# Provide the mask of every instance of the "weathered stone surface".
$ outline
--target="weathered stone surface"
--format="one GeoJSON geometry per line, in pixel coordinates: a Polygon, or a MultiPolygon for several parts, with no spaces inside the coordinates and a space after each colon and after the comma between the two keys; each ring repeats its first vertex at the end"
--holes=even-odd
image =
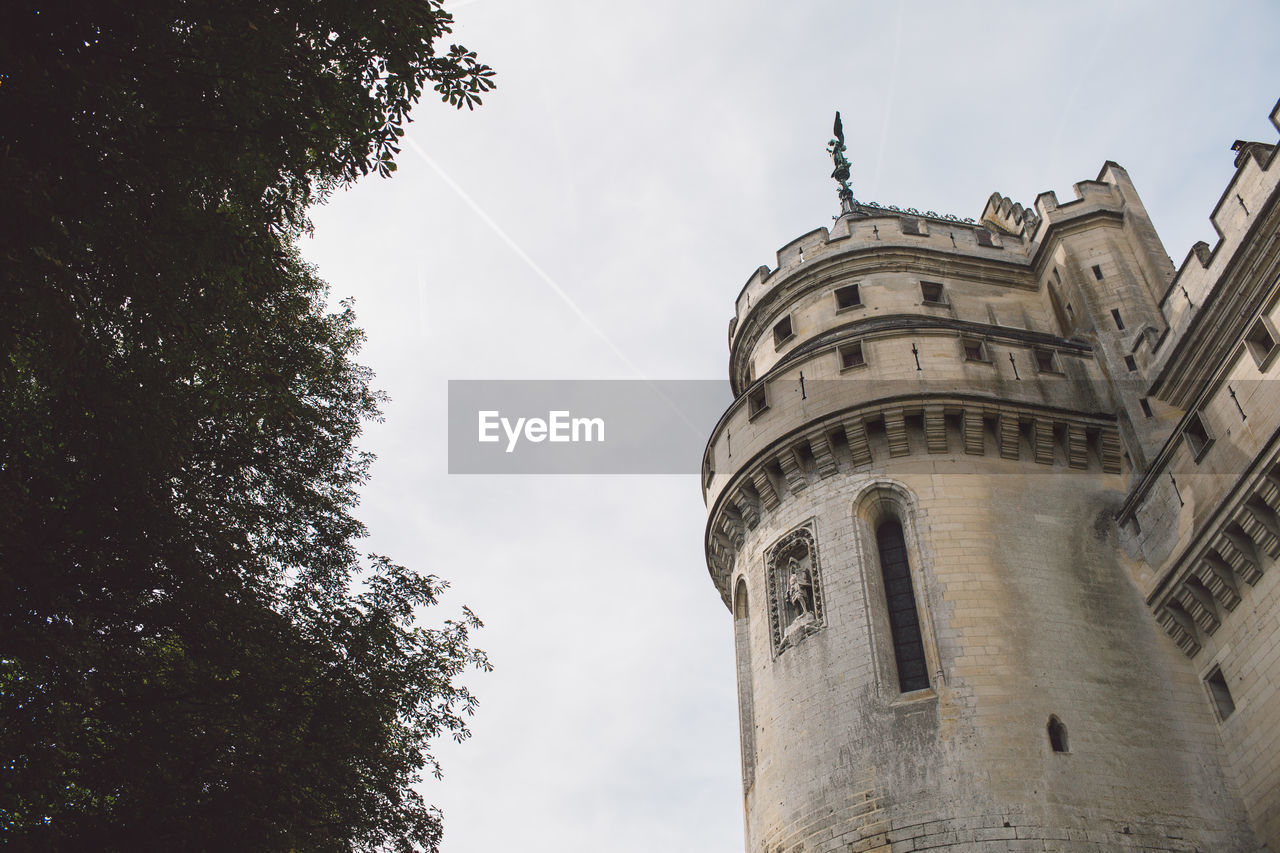
{"type": "Polygon", "coordinates": [[[1280,360],[1266,348],[1280,322],[1280,240],[1280,170],[1272,147],[1250,142],[1224,199],[1211,216],[1221,237],[1174,269],[1125,170],[1110,162],[1066,204],[1047,192],[1026,209],[994,193],[977,226],[923,215],[906,230],[898,213],[864,207],[780,250],[778,270],[759,269],[740,295],[731,334],[731,376],[739,396],[708,446],[708,568],[726,603],[735,603],[748,850],[752,853],[903,851],[1251,851],[1280,848],[1280,630],[1280,437],[1280,360]],[[771,408],[752,417],[744,396],[748,377],[771,389],[771,408]],[[861,302],[838,308],[834,289],[856,282],[861,302]],[[865,361],[850,371],[839,353],[855,341],[865,361]],[[770,330],[785,315],[794,335],[776,344],[770,330]],[[901,547],[882,531],[889,520],[901,524],[906,569],[901,547]],[[917,666],[925,686],[902,693],[917,666]],[[790,394],[803,371],[806,394],[790,394]],[[806,530],[803,554],[791,541],[806,530]]]}

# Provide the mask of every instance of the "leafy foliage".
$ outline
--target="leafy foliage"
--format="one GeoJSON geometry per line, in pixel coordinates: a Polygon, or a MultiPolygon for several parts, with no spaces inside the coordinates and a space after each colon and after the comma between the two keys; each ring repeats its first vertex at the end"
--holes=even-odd
{"type": "Polygon", "coordinates": [[[231,844],[251,850],[436,849],[441,819],[410,788],[424,769],[437,770],[427,746],[441,735],[463,738],[474,699],[454,678],[487,659],[468,644],[473,615],[431,630],[415,626],[415,612],[435,602],[445,584],[377,557],[363,570],[353,543],[365,530],[351,514],[371,460],[353,445],[363,422],[379,413],[368,371],[354,362],[361,340],[350,306],[329,314],[325,286],[295,252],[309,203],[371,171],[389,175],[410,110],[430,83],[445,102],[471,108],[492,86],[492,72],[463,47],[435,50],[452,21],[437,2],[111,2],[10,8],[0,32],[0,270],[0,715],[0,836],[11,849],[221,849],[231,844]]]}

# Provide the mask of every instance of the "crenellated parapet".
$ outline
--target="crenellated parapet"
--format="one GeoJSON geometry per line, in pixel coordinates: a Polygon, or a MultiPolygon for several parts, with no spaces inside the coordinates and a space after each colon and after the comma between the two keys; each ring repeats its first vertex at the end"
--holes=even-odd
{"type": "Polygon", "coordinates": [[[980,217],[980,222],[998,230],[1028,241],[1034,237],[1039,225],[1039,218],[1033,209],[1026,208],[994,191],[989,198],[980,217]]]}
{"type": "MultiPolygon", "coordinates": [[[[1211,213],[1210,222],[1218,238],[1212,246],[1202,240],[1193,245],[1160,301],[1160,308],[1169,328],[1152,351],[1153,394],[1180,408],[1187,408],[1190,395],[1204,383],[1205,370],[1227,358],[1226,348],[1239,338],[1240,327],[1263,309],[1262,301],[1280,271],[1275,236],[1280,230],[1280,210],[1273,202],[1280,184],[1276,145],[1238,141],[1234,144],[1236,172],[1211,213]]],[[[1269,117],[1280,131],[1280,102],[1269,117]]]]}
{"type": "Polygon", "coordinates": [[[775,267],[761,266],[752,273],[738,296],[729,334],[731,360],[736,363],[753,352],[763,332],[771,329],[792,298],[836,278],[852,278],[877,270],[887,272],[896,269],[920,277],[961,276],[1028,289],[1034,287],[1025,246],[980,223],[930,219],[922,215],[884,210],[873,216],[848,215],[840,218],[831,229],[821,228],[806,234],[777,250],[775,267]]]}

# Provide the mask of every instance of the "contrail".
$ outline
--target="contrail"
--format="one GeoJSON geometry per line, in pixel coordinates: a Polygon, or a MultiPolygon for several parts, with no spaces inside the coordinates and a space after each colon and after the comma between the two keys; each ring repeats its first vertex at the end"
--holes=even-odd
{"type": "Polygon", "coordinates": [[[560,298],[587,327],[598,336],[637,377],[652,385],[686,424],[693,430],[699,430],[679,406],[645,375],[602,329],[593,322],[572,299],[479,205],[457,182],[453,180],[425,150],[413,140],[406,136],[402,140],[429,165],[438,175],[523,262],[560,298]]]}
{"type": "Polygon", "coordinates": [[[646,378],[644,374],[600,327],[596,325],[563,289],[499,226],[457,182],[453,180],[425,150],[413,140],[407,136],[402,140],[423,159],[439,176],[480,218],[571,310],[586,326],[608,345],[621,361],[641,378],[646,378]]]}

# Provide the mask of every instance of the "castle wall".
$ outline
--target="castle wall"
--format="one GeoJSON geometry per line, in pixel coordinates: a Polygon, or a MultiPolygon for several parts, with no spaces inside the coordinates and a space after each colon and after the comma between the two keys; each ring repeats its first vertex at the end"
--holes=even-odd
{"type": "Polygon", "coordinates": [[[1238,142],[1237,176],[1213,215],[1220,245],[1198,247],[1176,273],[1125,170],[1109,162],[1066,203],[1045,192],[1027,209],[993,193],[979,222],[864,206],[778,250],[776,269],[760,267],[741,291],[730,327],[730,376],[737,398],[718,424],[704,455],[708,569],[735,619],[748,851],[1063,850],[1249,851],[1280,848],[1280,571],[1280,397],[1271,389],[1280,369],[1280,185],[1275,146],[1238,142]],[[886,518],[901,521],[908,568],[882,569],[877,530],[886,518]]]}
{"type": "MultiPolygon", "coordinates": [[[[1280,850],[1280,688],[1280,580],[1280,395],[1276,392],[1280,361],[1280,178],[1275,146],[1238,142],[1237,172],[1211,217],[1220,237],[1215,249],[1201,243],[1179,270],[1162,305],[1169,320],[1170,333],[1153,348],[1147,373],[1152,377],[1151,400],[1157,417],[1165,420],[1170,437],[1134,484],[1118,516],[1125,548],[1137,558],[1132,579],[1157,622],[1187,657],[1197,676],[1200,700],[1214,709],[1229,775],[1263,843],[1280,850]]],[[[1279,104],[1272,119],[1280,127],[1279,104]]]]}
{"type": "Polygon", "coordinates": [[[1117,475],[1067,472],[1064,466],[1028,472],[1024,463],[959,456],[930,456],[896,464],[885,488],[904,496],[918,597],[926,617],[932,687],[921,694],[898,694],[870,516],[860,502],[880,475],[873,470],[809,482],[804,500],[786,503],[746,539],[739,573],[749,590],[755,759],[754,782],[747,792],[750,850],[940,849],[957,842],[993,842],[992,849],[1060,849],[1253,850],[1217,762],[1214,719],[1194,688],[1198,677],[1151,625],[1119,559],[1109,516],[1121,497],[1117,475]],[[817,533],[827,625],[779,654],[771,646],[763,554],[770,543],[811,518],[817,533]],[[1068,727],[1069,752],[1053,753],[1045,730],[1051,714],[1068,727]]]}

